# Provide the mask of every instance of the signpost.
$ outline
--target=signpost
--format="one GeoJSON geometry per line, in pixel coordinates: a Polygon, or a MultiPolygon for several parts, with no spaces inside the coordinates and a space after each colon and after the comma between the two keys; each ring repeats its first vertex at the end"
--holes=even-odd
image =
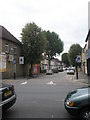
{"type": "MultiPolygon", "coordinates": [[[[76,58],[76,63],[81,63],[81,56],[79,54],[76,58]]],[[[76,77],[78,80],[78,65],[76,65],[76,77]]]]}
{"type": "Polygon", "coordinates": [[[79,63],[81,63],[81,56],[79,54],[76,58],[76,62],[79,63]]]}
{"type": "Polygon", "coordinates": [[[16,60],[14,58],[14,79],[16,79],[16,60]]]}

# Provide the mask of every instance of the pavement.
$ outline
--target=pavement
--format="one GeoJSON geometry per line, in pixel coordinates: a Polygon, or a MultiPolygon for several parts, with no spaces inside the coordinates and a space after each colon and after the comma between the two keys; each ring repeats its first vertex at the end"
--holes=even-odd
{"type": "Polygon", "coordinates": [[[90,84],[90,76],[86,76],[88,75],[82,73],[82,71],[79,71],[78,75],[78,79],[76,79],[76,73],[73,77],[73,80],[76,81],[88,84],[89,86],[90,84]]]}
{"type": "Polygon", "coordinates": [[[23,77],[16,77],[16,79],[12,78],[4,79],[2,79],[3,83],[6,83],[8,80],[8,82],[12,82],[15,83],[13,82],[18,83],[19,81],[23,81],[21,82],[28,80],[34,79],[42,77],[46,75],[45,73],[42,73],[38,75],[33,77],[33,78],[29,76],[23,77]]]}

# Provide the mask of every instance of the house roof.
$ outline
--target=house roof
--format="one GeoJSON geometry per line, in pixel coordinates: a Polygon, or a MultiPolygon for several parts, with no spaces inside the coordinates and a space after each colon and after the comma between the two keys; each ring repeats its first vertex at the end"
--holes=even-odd
{"type": "Polygon", "coordinates": [[[21,44],[21,42],[10,33],[7,29],[2,26],[0,26],[0,38],[5,39],[12,42],[19,44],[21,44]]]}
{"type": "Polygon", "coordinates": [[[90,35],[90,29],[89,29],[85,42],[87,42],[90,35]]]}

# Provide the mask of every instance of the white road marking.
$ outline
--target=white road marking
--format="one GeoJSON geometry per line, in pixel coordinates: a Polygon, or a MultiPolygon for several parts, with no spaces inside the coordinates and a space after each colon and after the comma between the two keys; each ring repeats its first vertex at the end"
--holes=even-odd
{"type": "Polygon", "coordinates": [[[53,83],[53,81],[50,81],[50,82],[46,84],[51,85],[55,85],[57,84],[53,83]]]}
{"type": "Polygon", "coordinates": [[[70,80],[73,80],[73,78],[70,78],[70,80]]]}
{"type": "Polygon", "coordinates": [[[21,85],[27,84],[27,80],[26,82],[21,83],[21,85]]]}

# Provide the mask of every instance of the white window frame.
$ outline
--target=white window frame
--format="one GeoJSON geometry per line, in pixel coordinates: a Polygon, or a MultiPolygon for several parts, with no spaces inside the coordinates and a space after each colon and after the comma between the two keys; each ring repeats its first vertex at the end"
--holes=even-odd
{"type": "Polygon", "coordinates": [[[5,48],[5,52],[8,53],[9,53],[9,44],[6,43],[5,48]]]}
{"type": "Polygon", "coordinates": [[[13,49],[13,53],[16,54],[17,54],[17,49],[16,45],[13,49]]]}

